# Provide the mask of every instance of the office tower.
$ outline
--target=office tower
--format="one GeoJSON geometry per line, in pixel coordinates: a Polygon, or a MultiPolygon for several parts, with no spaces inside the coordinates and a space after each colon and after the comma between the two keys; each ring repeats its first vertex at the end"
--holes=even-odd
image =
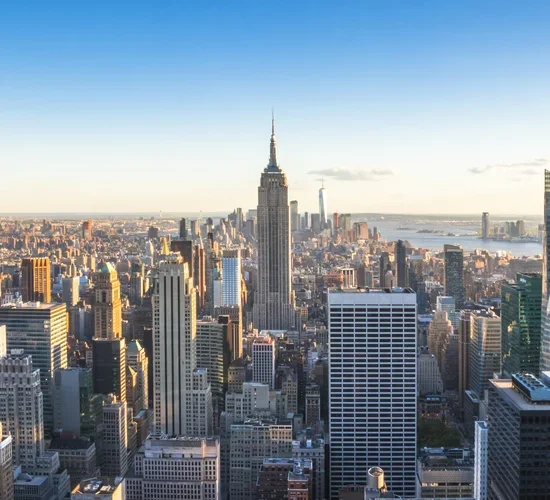
{"type": "Polygon", "coordinates": [[[149,408],[148,378],[149,362],[144,348],[138,340],[129,341],[126,353],[126,363],[128,367],[135,371],[137,378],[137,384],[131,401],[128,396],[128,406],[133,409],[135,416],[144,408],[149,408]]]}
{"type": "Polygon", "coordinates": [[[483,240],[489,239],[490,227],[490,220],[489,213],[487,212],[483,212],[482,215],[482,225],[481,236],[483,240]]]}
{"type": "Polygon", "coordinates": [[[243,389],[243,385],[246,379],[246,364],[243,358],[232,361],[229,367],[228,374],[228,393],[241,393],[243,389]]]}
{"type": "Polygon", "coordinates": [[[163,435],[151,435],[145,442],[141,450],[136,455],[132,472],[126,479],[128,498],[134,500],[163,500],[175,498],[191,498],[195,500],[218,500],[220,496],[220,446],[218,438],[174,437],[170,437],[163,435]]]}
{"type": "Polygon", "coordinates": [[[395,245],[395,252],[397,275],[397,286],[403,288],[408,286],[408,272],[407,263],[406,248],[405,244],[402,240],[398,240],[395,245]]]}
{"type": "Polygon", "coordinates": [[[14,463],[22,466],[24,471],[34,472],[37,464],[37,458],[44,453],[44,439],[43,404],[40,382],[39,370],[33,366],[32,356],[15,350],[12,353],[0,359],[0,422],[3,428],[4,435],[10,434],[13,439],[13,451],[14,463]]]}
{"type": "Polygon", "coordinates": [[[248,500],[253,497],[261,465],[265,457],[291,458],[292,449],[292,425],[288,424],[278,424],[275,419],[250,419],[240,423],[231,424],[230,451],[230,473],[229,496],[231,500],[248,500]]]}
{"type": "Polygon", "coordinates": [[[446,312],[439,312],[439,311],[434,314],[428,329],[428,346],[431,353],[434,354],[440,367],[442,366],[442,350],[446,340],[447,336],[453,333],[453,326],[449,320],[446,312]]]}
{"type": "Polygon", "coordinates": [[[437,359],[431,352],[424,350],[418,354],[417,366],[418,376],[418,390],[420,396],[437,394],[441,394],[443,391],[443,383],[437,359]]]}
{"type": "Polygon", "coordinates": [[[541,380],[530,374],[516,374],[510,379],[490,380],[489,385],[488,428],[488,500],[542,499],[547,497],[550,490],[550,456],[547,445],[550,434],[550,375],[543,372],[541,380]]]}
{"type": "Polygon", "coordinates": [[[366,484],[368,467],[378,464],[388,473],[388,486],[396,495],[415,496],[417,379],[416,368],[416,296],[410,289],[394,290],[389,293],[385,290],[374,289],[369,291],[347,290],[328,291],[329,331],[330,393],[329,410],[331,454],[331,499],[338,499],[338,490],[346,484],[366,484]]]}
{"type": "Polygon", "coordinates": [[[450,321],[454,329],[457,329],[459,325],[459,314],[456,310],[456,302],[454,297],[448,296],[437,296],[436,301],[436,311],[444,311],[447,313],[449,321],[450,321]]]}
{"type": "Polygon", "coordinates": [[[384,287],[385,274],[389,271],[391,272],[391,264],[389,254],[390,253],[384,252],[380,255],[379,264],[379,271],[380,287],[384,287]]]}
{"type": "Polygon", "coordinates": [[[187,229],[186,220],[185,218],[181,218],[179,224],[179,238],[182,240],[187,240],[187,229]]]}
{"type": "Polygon", "coordinates": [[[77,304],[79,300],[79,294],[80,278],[77,276],[73,277],[67,277],[63,278],[62,283],[62,297],[63,301],[67,306],[68,308],[77,304]]]}
{"type": "Polygon", "coordinates": [[[487,500],[488,460],[488,427],[486,421],[475,421],[475,435],[474,458],[474,498],[477,500],[487,500]]]}
{"type": "Polygon", "coordinates": [[[50,262],[49,258],[24,258],[22,262],[22,287],[21,287],[23,302],[34,301],[47,303],[51,303],[51,279],[50,262]]]}
{"type": "Polygon", "coordinates": [[[0,422],[0,500],[13,500],[14,496],[13,485],[13,472],[12,468],[13,464],[13,437],[6,432],[4,432],[4,425],[0,422]]]}
{"type": "Polygon", "coordinates": [[[314,427],[318,425],[321,419],[321,404],[320,389],[318,385],[314,384],[311,384],[306,387],[305,406],[305,425],[308,427],[314,427]]]}
{"type": "Polygon", "coordinates": [[[550,273],[550,179],[550,170],[544,170],[544,214],[543,247],[543,264],[542,287],[543,301],[542,305],[543,311],[543,317],[542,321],[543,325],[541,348],[540,370],[550,370],[550,273]]]}
{"type": "Polygon", "coordinates": [[[314,214],[311,214],[311,230],[312,230],[314,234],[319,234],[322,230],[320,215],[316,213],[312,213],[314,214]]]}
{"type": "Polygon", "coordinates": [[[506,376],[516,373],[526,372],[535,374],[539,374],[540,360],[542,304],[542,275],[537,273],[525,274],[517,273],[515,284],[504,284],[501,288],[502,371],[506,376]]]}
{"type": "Polygon", "coordinates": [[[241,252],[239,248],[235,250],[224,250],[222,259],[223,291],[223,305],[232,305],[241,306],[241,252]]]}
{"type": "Polygon", "coordinates": [[[109,477],[124,476],[128,470],[129,467],[128,454],[127,406],[125,401],[103,405],[103,431],[101,443],[101,472],[103,476],[109,477]]]}
{"type": "Polygon", "coordinates": [[[153,348],[155,426],[157,431],[171,435],[190,436],[206,436],[212,433],[212,399],[210,386],[207,381],[206,370],[197,367],[196,341],[196,308],[197,298],[188,266],[179,256],[171,255],[159,264],[153,297],[153,348]]]}
{"type": "Polygon", "coordinates": [[[261,335],[253,340],[252,348],[253,382],[267,384],[272,391],[275,387],[275,343],[272,337],[268,335],[261,335]]]}
{"type": "Polygon", "coordinates": [[[456,392],[458,389],[458,374],[459,370],[458,363],[458,351],[459,335],[453,330],[446,335],[441,351],[441,374],[443,379],[444,391],[452,391],[456,392]]]}
{"type": "Polygon", "coordinates": [[[294,200],[290,202],[290,211],[291,231],[294,232],[300,230],[300,216],[298,212],[298,201],[294,200]]]}
{"type": "Polygon", "coordinates": [[[114,339],[122,337],[122,306],[120,296],[121,285],[116,271],[112,264],[108,262],[102,266],[101,270],[95,275],[94,283],[95,287],[94,318],[94,337],[101,339],[114,339]]]}
{"type": "Polygon", "coordinates": [[[88,368],[80,368],[72,367],[54,371],[54,429],[72,433],[78,436],[85,436],[95,439],[101,424],[102,413],[101,415],[102,399],[99,394],[94,394],[93,385],[92,370],[88,368]]]}
{"type": "Polygon", "coordinates": [[[463,266],[463,249],[457,246],[446,244],[444,247],[444,268],[445,290],[445,295],[454,297],[457,309],[462,308],[464,300],[464,289],[463,266]]]}
{"type": "Polygon", "coordinates": [[[459,317],[458,340],[458,398],[460,413],[463,419],[464,417],[464,405],[465,391],[469,389],[470,349],[470,321],[471,311],[466,310],[461,312],[459,317]]]}
{"type": "Polygon", "coordinates": [[[470,377],[469,384],[470,390],[474,391],[479,398],[483,398],[484,392],[488,387],[489,380],[493,378],[494,374],[500,372],[501,362],[501,319],[492,311],[476,311],[471,314],[470,325],[470,377]]]}
{"type": "Polygon", "coordinates": [[[106,395],[112,394],[116,395],[117,401],[126,402],[126,346],[124,338],[113,339],[101,338],[94,338],[92,343],[93,355],[93,371],[94,393],[106,395]]]}
{"type": "Polygon", "coordinates": [[[324,183],[322,183],[322,187],[319,190],[319,212],[321,229],[324,229],[327,223],[328,210],[327,207],[327,195],[326,190],[324,187],[324,183]]]}
{"type": "Polygon", "coordinates": [[[195,268],[193,272],[194,285],[197,295],[197,308],[203,308],[205,304],[206,292],[206,257],[204,249],[202,246],[202,238],[200,244],[195,246],[195,258],[194,262],[195,268]]]}
{"type": "Polygon", "coordinates": [[[197,321],[197,337],[196,341],[197,355],[197,365],[203,368],[207,369],[207,378],[211,388],[212,400],[214,414],[218,417],[224,406],[224,397],[227,390],[228,382],[227,378],[229,369],[230,359],[230,353],[228,343],[228,334],[232,329],[230,322],[225,324],[210,317],[205,317],[201,320],[197,321]]]}
{"type": "Polygon", "coordinates": [[[253,309],[253,326],[259,330],[271,329],[282,330],[296,329],[296,315],[294,305],[294,299],[291,289],[291,256],[288,193],[288,185],[285,173],[278,166],[276,154],[276,143],[273,121],[269,162],[261,176],[260,186],[258,190],[258,222],[257,226],[258,240],[258,286],[255,297],[253,309]]]}
{"type": "Polygon", "coordinates": [[[304,212],[304,215],[302,219],[302,229],[306,230],[310,228],[310,221],[309,214],[308,212],[304,212]]]}
{"type": "Polygon", "coordinates": [[[144,278],[139,272],[131,274],[130,281],[129,298],[131,305],[142,305],[143,300],[144,286],[144,278]]]}
{"type": "Polygon", "coordinates": [[[369,237],[368,222],[355,222],[353,225],[353,238],[355,241],[360,240],[367,240],[369,237]]]}
{"type": "MultiPolygon", "coordinates": [[[[243,343],[242,338],[242,310],[240,306],[222,306],[214,308],[214,317],[219,319],[223,316],[228,316],[231,323],[231,331],[228,331],[228,345],[230,353],[230,359],[233,361],[241,358],[242,356],[243,343]]],[[[222,322],[227,323],[227,318],[222,322]]]]}
{"type": "Polygon", "coordinates": [[[292,368],[283,365],[277,369],[277,374],[281,390],[282,405],[282,412],[280,416],[282,418],[286,418],[289,413],[298,414],[298,382],[297,375],[292,368]]]}
{"type": "Polygon", "coordinates": [[[311,460],[306,459],[288,458],[265,458],[260,467],[254,498],[257,500],[285,500],[290,499],[313,500],[312,492],[313,474],[313,468],[311,460]]]}
{"type": "Polygon", "coordinates": [[[82,223],[82,238],[85,240],[91,240],[92,238],[92,233],[93,225],[92,220],[87,220],[82,223]]]}
{"type": "Polygon", "coordinates": [[[30,302],[21,305],[7,304],[0,307],[0,324],[6,325],[8,351],[22,349],[24,353],[32,356],[34,369],[39,369],[43,399],[44,425],[48,432],[53,427],[53,410],[52,379],[55,370],[67,368],[67,333],[68,329],[66,308],[65,304],[47,304],[30,302]]]}

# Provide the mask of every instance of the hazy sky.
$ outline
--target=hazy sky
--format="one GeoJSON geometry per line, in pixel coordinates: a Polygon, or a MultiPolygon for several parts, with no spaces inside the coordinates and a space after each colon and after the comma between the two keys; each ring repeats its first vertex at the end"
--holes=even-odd
{"type": "Polygon", "coordinates": [[[317,211],[318,179],[324,175],[330,212],[469,213],[479,212],[536,214],[542,211],[542,171],[550,155],[550,1],[360,1],[140,2],[134,1],[4,2],[0,8],[0,212],[109,211],[215,211],[255,207],[260,175],[268,160],[271,106],[275,107],[279,160],[289,179],[291,198],[299,200],[300,210],[317,211]]]}

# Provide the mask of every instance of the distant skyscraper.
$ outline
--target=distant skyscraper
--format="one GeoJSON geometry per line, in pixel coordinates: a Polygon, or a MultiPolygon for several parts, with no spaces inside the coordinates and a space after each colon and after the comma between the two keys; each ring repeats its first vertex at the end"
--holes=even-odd
{"type": "Polygon", "coordinates": [[[44,423],[47,430],[52,430],[54,418],[53,406],[52,381],[54,371],[68,367],[67,350],[67,334],[68,330],[67,313],[65,304],[45,304],[27,303],[20,306],[9,304],[0,307],[0,324],[6,325],[8,351],[22,349],[24,353],[32,356],[34,369],[39,369],[43,399],[44,423]]]}
{"type": "Polygon", "coordinates": [[[239,248],[234,250],[224,250],[222,260],[223,298],[223,305],[232,305],[241,306],[241,252],[239,248]]]}
{"type": "Polygon", "coordinates": [[[329,332],[330,397],[329,405],[330,439],[331,500],[338,499],[338,491],[346,484],[367,484],[367,470],[376,463],[388,473],[388,487],[396,494],[402,496],[416,496],[416,426],[417,410],[416,337],[416,296],[408,289],[388,293],[384,290],[356,291],[329,291],[328,298],[329,332]]]}
{"type": "Polygon", "coordinates": [[[516,373],[521,373],[525,372],[538,374],[540,365],[542,302],[542,277],[539,273],[525,274],[517,273],[516,284],[504,284],[501,288],[502,353],[502,370],[506,377],[516,373]]]}
{"type": "Polygon", "coordinates": [[[93,225],[92,220],[87,220],[82,223],[82,238],[85,240],[91,240],[92,238],[92,231],[93,225]]]}
{"type": "Polygon", "coordinates": [[[543,309],[543,330],[541,348],[541,356],[540,367],[541,371],[546,370],[550,370],[550,281],[550,170],[545,170],[544,175],[545,182],[544,187],[544,221],[543,244],[543,268],[542,285],[543,301],[542,305],[543,309]]]}
{"type": "Polygon", "coordinates": [[[269,162],[261,176],[260,186],[258,190],[258,220],[257,224],[258,246],[258,286],[255,297],[253,312],[253,321],[254,327],[260,330],[270,329],[283,330],[294,329],[297,325],[293,294],[291,290],[291,273],[290,216],[288,198],[288,185],[285,173],[280,168],[277,163],[275,134],[273,121],[272,130],[269,162]]]}
{"type": "Polygon", "coordinates": [[[31,301],[37,301],[47,303],[51,303],[51,281],[50,262],[49,258],[24,258],[22,262],[22,297],[24,302],[31,301]]]}
{"type": "Polygon", "coordinates": [[[187,229],[186,220],[187,219],[183,218],[180,220],[179,227],[179,238],[182,240],[186,240],[187,238],[187,229]]]}
{"type": "Polygon", "coordinates": [[[160,432],[171,435],[198,436],[209,436],[212,431],[212,399],[210,386],[207,381],[206,369],[197,369],[196,340],[196,307],[197,299],[187,264],[178,256],[171,255],[159,264],[158,274],[156,278],[153,299],[153,346],[155,428],[160,432]]]}
{"type": "Polygon", "coordinates": [[[458,339],[458,398],[461,415],[463,418],[464,406],[465,391],[469,389],[469,375],[470,363],[469,359],[470,355],[470,311],[461,311],[459,318],[458,339]]]}
{"type": "Polygon", "coordinates": [[[67,277],[63,278],[62,283],[62,294],[63,302],[68,306],[66,307],[71,307],[77,304],[79,300],[79,293],[80,279],[77,275],[76,277],[67,277]]]}
{"type": "Polygon", "coordinates": [[[482,239],[487,239],[489,238],[490,228],[490,220],[489,213],[487,212],[483,212],[482,217],[482,229],[481,236],[482,234],[482,239]]]}
{"type": "Polygon", "coordinates": [[[470,390],[474,391],[479,398],[483,398],[484,392],[488,388],[489,379],[492,379],[494,373],[499,373],[501,365],[501,319],[493,311],[476,311],[471,314],[470,321],[470,380],[469,384],[470,390]]]}
{"type": "Polygon", "coordinates": [[[120,296],[120,282],[118,278],[117,272],[111,263],[105,263],[95,277],[94,329],[94,338],[106,338],[110,339],[122,337],[122,306],[120,296]]]}
{"type": "Polygon", "coordinates": [[[324,183],[322,183],[322,187],[319,190],[319,212],[321,228],[323,230],[327,223],[328,210],[327,205],[327,195],[326,190],[324,187],[324,183]]]}
{"type": "Polygon", "coordinates": [[[300,230],[300,216],[298,212],[298,201],[294,200],[290,202],[291,232],[292,230],[292,232],[300,230]]]}
{"type": "Polygon", "coordinates": [[[408,273],[406,253],[406,246],[402,240],[398,240],[395,245],[396,268],[397,270],[397,286],[403,288],[408,286],[408,273]]]}
{"type": "Polygon", "coordinates": [[[3,428],[4,435],[11,434],[13,441],[14,463],[22,466],[25,471],[34,472],[38,459],[44,452],[43,402],[40,381],[39,370],[33,366],[32,357],[19,350],[0,359],[0,422],[3,428]]]}
{"type": "Polygon", "coordinates": [[[488,500],[545,499],[550,489],[550,456],[547,445],[550,434],[550,374],[544,372],[540,379],[528,374],[520,374],[512,375],[512,379],[498,379],[489,381],[488,428],[488,500]]]}
{"type": "Polygon", "coordinates": [[[458,246],[445,244],[444,247],[444,259],[445,281],[445,295],[454,297],[457,309],[462,308],[464,300],[464,288],[463,265],[463,250],[458,246]]]}

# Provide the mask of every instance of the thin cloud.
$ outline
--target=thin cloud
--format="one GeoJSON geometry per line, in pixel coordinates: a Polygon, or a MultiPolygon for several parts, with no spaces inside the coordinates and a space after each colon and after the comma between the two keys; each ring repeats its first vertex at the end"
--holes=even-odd
{"type": "Polygon", "coordinates": [[[543,158],[537,158],[537,159],[521,162],[505,164],[491,164],[480,167],[475,167],[468,169],[469,172],[475,174],[482,174],[496,170],[520,170],[515,172],[516,174],[529,175],[538,175],[539,171],[536,169],[539,167],[545,167],[550,165],[550,160],[543,158]]]}
{"type": "Polygon", "coordinates": [[[341,167],[337,167],[333,168],[308,171],[308,174],[312,175],[316,175],[335,180],[346,181],[367,181],[378,180],[377,177],[393,175],[393,171],[386,169],[373,169],[367,170],[353,169],[341,167]]]}

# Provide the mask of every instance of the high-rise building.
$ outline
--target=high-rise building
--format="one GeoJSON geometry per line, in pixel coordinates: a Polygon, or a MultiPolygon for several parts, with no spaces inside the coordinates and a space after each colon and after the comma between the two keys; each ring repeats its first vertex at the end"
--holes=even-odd
{"type": "Polygon", "coordinates": [[[12,353],[0,359],[0,421],[5,436],[10,434],[13,439],[13,451],[14,463],[22,466],[24,471],[34,472],[37,464],[37,460],[44,452],[43,404],[40,380],[39,370],[33,366],[32,356],[15,350],[12,353]]]}
{"type": "Polygon", "coordinates": [[[82,368],[71,367],[54,371],[54,428],[66,432],[73,433],[77,436],[85,436],[95,439],[101,423],[102,413],[101,415],[102,400],[100,394],[94,394],[93,385],[92,370],[88,368],[82,368]]]}
{"type": "Polygon", "coordinates": [[[77,276],[73,277],[67,277],[63,278],[62,283],[62,298],[64,303],[69,307],[75,306],[79,300],[79,294],[80,278],[77,276]]]}
{"type": "Polygon", "coordinates": [[[257,500],[285,500],[289,499],[312,500],[313,467],[311,459],[285,458],[265,458],[260,468],[256,485],[254,498],[257,500]]]}
{"type": "Polygon", "coordinates": [[[252,348],[253,382],[265,384],[269,386],[272,391],[275,387],[275,343],[272,337],[266,334],[259,336],[253,340],[252,348]]]}
{"type": "Polygon", "coordinates": [[[179,238],[182,240],[186,240],[187,238],[187,229],[186,220],[185,218],[181,218],[179,224],[179,238]]]}
{"type": "Polygon", "coordinates": [[[436,297],[436,311],[439,312],[443,311],[447,313],[448,318],[452,325],[454,329],[457,329],[459,325],[459,312],[456,311],[456,302],[454,297],[448,296],[440,296],[442,295],[436,297]]]}
{"type": "Polygon", "coordinates": [[[13,465],[13,437],[7,432],[4,433],[4,427],[0,421],[0,500],[14,500],[13,471],[12,469],[13,465]]]}
{"type": "Polygon", "coordinates": [[[327,195],[326,190],[324,187],[324,183],[322,183],[322,187],[319,190],[319,215],[320,219],[321,229],[324,229],[327,223],[328,210],[327,205],[327,195]]]}
{"type": "Polygon", "coordinates": [[[169,437],[165,435],[151,435],[145,442],[135,458],[133,471],[126,479],[128,499],[135,500],[164,500],[174,498],[189,498],[195,500],[218,500],[220,496],[220,446],[218,438],[174,437],[169,437]]]}
{"type": "Polygon", "coordinates": [[[417,394],[416,353],[416,296],[408,288],[392,290],[374,289],[365,291],[353,290],[328,291],[330,388],[329,414],[331,487],[330,498],[337,499],[339,489],[348,484],[366,484],[368,467],[378,463],[388,474],[388,486],[395,494],[414,497],[416,490],[416,422],[417,394]]]}
{"type": "Polygon", "coordinates": [[[488,500],[538,499],[547,497],[550,490],[550,456],[547,445],[550,434],[550,374],[545,371],[540,379],[530,374],[514,374],[511,379],[490,380],[489,384],[488,425],[488,500]]]}
{"type": "Polygon", "coordinates": [[[474,391],[479,398],[483,398],[484,392],[488,387],[490,378],[491,380],[494,374],[500,372],[501,362],[501,319],[492,311],[476,311],[471,314],[470,321],[470,368],[469,372],[470,376],[469,385],[470,390],[474,391]]]}
{"type": "Polygon", "coordinates": [[[214,317],[226,324],[229,320],[231,324],[231,331],[228,331],[228,346],[230,353],[231,362],[242,357],[243,340],[242,339],[242,308],[239,306],[221,306],[214,308],[214,317]],[[221,320],[220,317],[228,317],[228,319],[221,320]]]}
{"type": "Polygon", "coordinates": [[[295,311],[293,294],[291,290],[291,275],[290,216],[288,198],[288,185],[285,173],[280,168],[277,163],[275,134],[273,121],[269,162],[261,176],[260,186],[258,190],[258,215],[257,228],[258,250],[258,286],[256,292],[253,309],[253,321],[254,327],[260,330],[270,329],[281,330],[292,330],[297,326],[297,315],[295,311]]]}
{"type": "Polygon", "coordinates": [[[122,336],[122,308],[120,296],[120,289],[121,287],[117,272],[111,263],[108,262],[102,266],[101,270],[95,275],[94,330],[94,338],[119,338],[122,336]]]}
{"type": "Polygon", "coordinates": [[[149,366],[149,361],[145,349],[138,340],[134,340],[128,343],[126,354],[126,362],[128,367],[135,371],[137,378],[137,383],[131,399],[128,395],[128,406],[133,409],[135,415],[144,408],[149,408],[148,376],[149,366]]]}
{"type": "Polygon", "coordinates": [[[169,255],[159,266],[155,281],[153,299],[153,349],[155,426],[157,431],[170,435],[191,436],[209,436],[212,431],[212,402],[211,389],[208,383],[206,370],[197,367],[196,338],[197,334],[196,317],[196,308],[197,298],[188,266],[179,256],[169,255]]]}
{"type": "Polygon", "coordinates": [[[489,213],[487,212],[483,212],[482,215],[482,223],[481,238],[485,240],[489,238],[490,228],[490,220],[489,213]]]}
{"type": "Polygon", "coordinates": [[[126,402],[115,402],[103,406],[103,432],[101,442],[101,474],[108,477],[124,476],[127,472],[129,467],[128,444],[127,407],[126,402]]]}
{"type": "Polygon", "coordinates": [[[444,247],[444,261],[445,295],[454,297],[457,309],[462,308],[464,300],[464,287],[463,264],[463,250],[458,246],[446,244],[444,247]]]}
{"type": "Polygon", "coordinates": [[[232,305],[241,306],[241,252],[239,248],[235,250],[224,250],[222,260],[223,292],[223,305],[232,305]]]}
{"type": "Polygon", "coordinates": [[[417,366],[418,378],[418,390],[420,396],[439,394],[443,393],[443,383],[436,356],[428,351],[423,351],[418,354],[417,366]]]}
{"type": "Polygon", "coordinates": [[[543,311],[543,327],[541,349],[540,370],[550,370],[550,277],[550,170],[544,170],[544,215],[543,248],[543,264],[542,287],[543,301],[542,305],[543,311]]]}
{"type": "Polygon", "coordinates": [[[93,355],[93,371],[94,393],[107,395],[112,394],[116,395],[117,401],[126,402],[126,346],[124,338],[94,338],[92,343],[93,355]]]}
{"type": "Polygon", "coordinates": [[[47,303],[51,303],[51,279],[50,262],[49,258],[24,258],[22,262],[22,284],[21,288],[23,301],[35,301],[47,303]]]}
{"type": "Polygon", "coordinates": [[[298,210],[298,201],[294,200],[290,202],[290,211],[291,231],[294,232],[300,230],[300,216],[298,210]]]}
{"type": "Polygon", "coordinates": [[[52,379],[54,371],[68,367],[67,352],[67,334],[68,330],[66,304],[47,304],[30,302],[16,305],[10,303],[0,307],[0,324],[6,324],[8,353],[13,349],[20,350],[32,356],[34,369],[39,369],[43,399],[44,425],[48,431],[52,429],[54,420],[53,409],[52,379]]]}
{"type": "Polygon", "coordinates": [[[468,309],[464,311],[461,311],[459,318],[458,339],[458,397],[460,413],[462,418],[464,417],[464,405],[465,391],[470,389],[469,383],[470,351],[470,317],[471,313],[468,309]]]}
{"type": "Polygon", "coordinates": [[[474,498],[477,500],[487,500],[488,460],[488,427],[485,421],[480,420],[475,422],[475,435],[474,458],[474,498]]]}
{"type": "Polygon", "coordinates": [[[408,274],[406,248],[405,244],[402,240],[398,240],[395,245],[395,252],[397,275],[397,286],[403,288],[408,286],[408,274]]]}
{"type": "Polygon", "coordinates": [[[507,376],[517,373],[525,372],[538,374],[540,365],[542,304],[542,275],[537,273],[527,274],[517,273],[516,284],[503,284],[501,290],[502,372],[507,376]]]}
{"type": "Polygon", "coordinates": [[[438,311],[434,315],[428,329],[428,346],[431,353],[434,354],[441,370],[442,365],[442,352],[447,336],[453,333],[453,327],[446,312],[438,311]]]}
{"type": "Polygon", "coordinates": [[[290,458],[292,453],[292,424],[280,424],[274,419],[250,419],[240,423],[231,424],[230,451],[230,473],[229,496],[231,500],[248,500],[253,497],[261,465],[266,457],[290,458]]]}

